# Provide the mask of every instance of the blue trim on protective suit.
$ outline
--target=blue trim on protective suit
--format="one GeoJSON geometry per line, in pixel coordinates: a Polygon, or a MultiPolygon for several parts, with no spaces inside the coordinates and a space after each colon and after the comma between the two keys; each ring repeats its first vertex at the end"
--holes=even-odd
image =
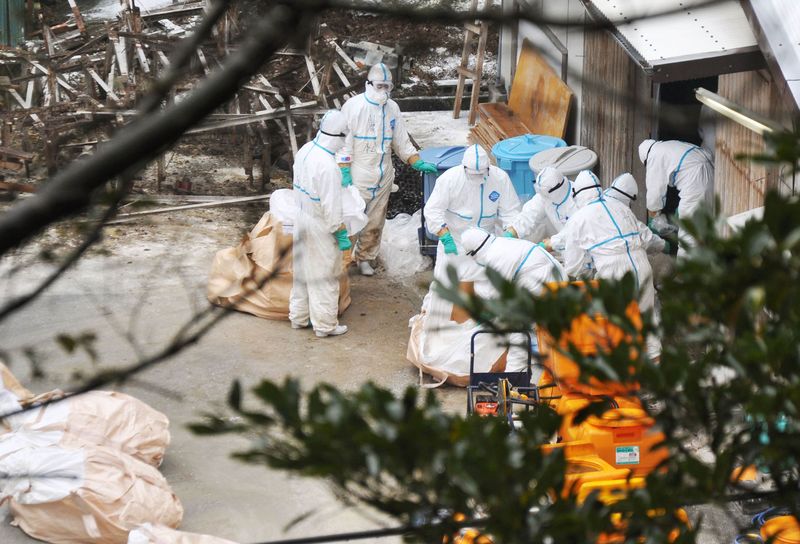
{"type": "Polygon", "coordinates": [[[332,156],[335,156],[335,152],[331,151],[317,143],[315,138],[313,141],[312,139],[312,144],[332,156]]]}
{"type": "Polygon", "coordinates": [[[293,187],[298,190],[302,193],[309,197],[309,199],[315,202],[319,202],[322,200],[318,197],[314,197],[311,193],[301,186],[295,183],[293,183],[293,187]]]}
{"type": "Polygon", "coordinates": [[[600,199],[592,203],[600,203],[603,207],[617,231],[619,236],[625,244],[627,254],[631,263],[637,283],[637,285],[640,285],[638,269],[632,257],[627,239],[631,234],[624,235],[621,230],[618,224],[611,213],[603,199],[600,199]]]}
{"type": "Polygon", "coordinates": [[[353,136],[355,139],[368,140],[375,140],[378,139],[374,136],[363,136],[355,135],[353,136]]]}
{"type": "Polygon", "coordinates": [[[380,104],[376,102],[371,101],[365,94],[364,97],[364,98],[368,103],[373,105],[376,106],[380,106],[380,104]]]}
{"type": "Polygon", "coordinates": [[[567,187],[567,191],[563,200],[559,203],[555,205],[555,210],[558,220],[563,223],[559,209],[566,202],[570,196],[572,188],[572,184],[571,181],[567,180],[568,184],[567,187]]]}
{"type": "Polygon", "coordinates": [[[559,264],[545,248],[538,244],[532,247],[525,256],[517,268],[513,276],[512,277],[512,281],[516,281],[519,274],[532,253],[538,248],[542,250],[550,261],[554,264],[555,269],[558,271],[559,281],[563,281],[564,279],[559,269],[559,264]]]}
{"type": "Polygon", "coordinates": [[[671,173],[670,178],[669,185],[675,188],[675,180],[682,167],[684,161],[690,152],[700,149],[696,146],[692,146],[692,147],[685,151],[680,160],[676,169],[671,173]]]}
{"type": "Polygon", "coordinates": [[[469,221],[470,221],[474,218],[472,216],[468,216],[460,214],[452,210],[448,209],[446,211],[455,215],[462,219],[469,221]]]}

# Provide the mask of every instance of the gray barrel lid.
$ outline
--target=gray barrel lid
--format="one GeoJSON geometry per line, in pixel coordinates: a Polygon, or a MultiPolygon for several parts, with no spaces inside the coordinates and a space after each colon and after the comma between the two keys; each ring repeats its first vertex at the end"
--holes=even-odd
{"type": "Polygon", "coordinates": [[[530,158],[529,165],[532,170],[537,173],[546,167],[551,166],[557,168],[564,176],[573,177],[583,170],[590,170],[598,163],[598,155],[587,147],[574,145],[566,147],[549,149],[535,154],[530,158]]]}

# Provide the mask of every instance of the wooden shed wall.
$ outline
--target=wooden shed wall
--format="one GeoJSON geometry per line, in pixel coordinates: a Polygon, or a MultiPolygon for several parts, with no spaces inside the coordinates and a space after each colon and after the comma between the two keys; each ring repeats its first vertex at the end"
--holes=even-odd
{"type": "Polygon", "coordinates": [[[0,0],[0,46],[9,46],[14,47],[20,44],[25,38],[25,0],[0,0]]]}
{"type": "MultiPolygon", "coordinates": [[[[746,160],[736,160],[738,154],[750,154],[763,152],[765,148],[763,137],[737,123],[722,116],[718,116],[717,123],[715,157],[715,192],[720,202],[719,212],[727,216],[743,212],[763,205],[765,193],[772,188],[780,189],[781,184],[778,169],[746,160]]],[[[778,93],[778,88],[768,71],[751,71],[720,76],[718,94],[748,109],[772,119],[782,119],[789,115],[788,108],[783,107],[785,103],[778,93]]]]}
{"type": "Polygon", "coordinates": [[[638,144],[650,136],[653,126],[653,106],[652,85],[645,74],[607,31],[586,31],[584,45],[584,80],[583,85],[581,135],[581,143],[597,152],[599,161],[595,171],[607,187],[619,173],[631,172],[639,184],[639,193],[643,196],[633,204],[633,209],[640,218],[644,218],[646,214],[645,206],[644,169],[638,158],[638,144]]]}

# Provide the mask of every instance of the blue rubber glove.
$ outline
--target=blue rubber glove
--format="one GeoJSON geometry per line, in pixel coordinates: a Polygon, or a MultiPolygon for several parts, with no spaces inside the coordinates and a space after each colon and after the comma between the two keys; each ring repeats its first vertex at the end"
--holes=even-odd
{"type": "Polygon", "coordinates": [[[353,183],[351,169],[348,165],[340,168],[342,175],[342,187],[350,187],[353,183]]]}
{"type": "Polygon", "coordinates": [[[457,247],[453,239],[452,234],[448,231],[439,237],[439,238],[443,245],[446,253],[447,254],[457,255],[458,253],[457,247]]]}
{"type": "Polygon", "coordinates": [[[412,168],[417,171],[425,173],[429,173],[434,174],[438,173],[438,168],[434,164],[426,162],[420,158],[419,160],[412,164],[412,168]]]}
{"type": "Polygon", "coordinates": [[[508,238],[516,239],[517,237],[513,232],[509,230],[505,230],[502,235],[503,237],[508,238]]]}
{"type": "Polygon", "coordinates": [[[347,229],[343,228],[338,231],[334,233],[334,237],[336,238],[340,251],[346,251],[352,248],[352,243],[349,239],[347,229]]]}
{"type": "Polygon", "coordinates": [[[667,254],[667,255],[671,254],[672,246],[670,242],[671,241],[665,240],[665,245],[662,251],[662,253],[667,254]]]}

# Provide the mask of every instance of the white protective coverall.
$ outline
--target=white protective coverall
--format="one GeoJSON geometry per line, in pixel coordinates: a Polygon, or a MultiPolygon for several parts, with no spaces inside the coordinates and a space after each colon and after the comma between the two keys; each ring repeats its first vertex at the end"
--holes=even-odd
{"type": "Polygon", "coordinates": [[[467,255],[472,257],[480,266],[492,268],[506,279],[517,283],[534,294],[539,294],[547,282],[568,281],[568,276],[563,266],[540,244],[535,244],[526,240],[498,237],[482,229],[468,228],[462,236],[462,244],[467,255]]]}
{"type": "MultiPolygon", "coordinates": [[[[598,279],[619,279],[631,271],[639,285],[638,300],[640,311],[645,312],[655,310],[655,292],[652,269],[646,254],[646,233],[649,229],[638,220],[628,206],[614,199],[604,199],[601,187],[596,177],[582,174],[575,179],[573,197],[578,208],[561,234],[565,244],[564,260],[566,272],[573,277],[581,277],[585,268],[584,264],[587,257],[591,258],[598,279]]],[[[647,338],[648,355],[653,359],[660,356],[661,344],[657,338],[647,338]]]]}
{"type": "Polygon", "coordinates": [[[342,175],[334,155],[345,143],[346,119],[339,111],[331,111],[326,114],[321,123],[317,136],[298,151],[294,165],[293,189],[299,209],[293,231],[293,284],[290,297],[289,318],[295,327],[304,327],[311,323],[315,331],[322,334],[330,333],[337,329],[338,319],[339,279],[343,269],[341,252],[334,236],[343,223],[342,204],[342,175]]]}
{"type": "Polygon", "coordinates": [[[412,143],[404,124],[399,106],[389,98],[388,92],[376,91],[373,82],[391,82],[391,74],[383,64],[376,64],[370,70],[364,93],[350,98],[343,106],[341,111],[346,118],[349,131],[347,138],[346,151],[352,155],[351,171],[354,185],[358,188],[367,205],[368,224],[360,233],[354,252],[354,260],[359,261],[373,261],[378,255],[387,208],[395,173],[392,161],[392,150],[406,163],[418,153],[412,143]]]}
{"type": "MultiPolygon", "coordinates": [[[[639,158],[646,168],[646,188],[647,208],[649,212],[660,212],[665,206],[668,186],[675,187],[679,193],[678,218],[688,219],[702,206],[707,206],[709,210],[713,207],[714,197],[714,167],[712,157],[704,150],[696,145],[679,141],[666,141],[644,140],[639,147],[639,158]]],[[[680,246],[691,246],[695,244],[693,238],[681,228],[679,234],[680,246]]],[[[679,257],[685,253],[685,248],[681,247],[678,253],[679,257]]]]}
{"type": "Polygon", "coordinates": [[[515,218],[511,225],[519,238],[534,242],[538,242],[551,237],[561,231],[569,218],[576,210],[571,193],[572,182],[553,167],[546,167],[537,176],[535,183],[536,193],[532,199],[525,203],[520,214],[515,218]]]}
{"type": "MultiPolygon", "coordinates": [[[[638,196],[638,185],[634,177],[629,173],[624,173],[617,177],[608,188],[604,192],[605,198],[618,200],[630,208],[632,202],[636,200],[638,196]]],[[[666,241],[662,238],[654,233],[647,227],[646,232],[642,230],[646,248],[648,253],[663,253],[666,247],[666,241]]],[[[642,223],[642,227],[646,226],[642,223]]]]}
{"type": "Polygon", "coordinates": [[[483,148],[476,144],[467,148],[462,159],[462,165],[450,168],[439,177],[424,208],[425,223],[431,233],[437,235],[445,228],[450,232],[458,249],[458,255],[446,254],[442,241],[438,243],[434,278],[446,281],[448,264],[457,267],[461,281],[475,281],[483,278],[483,271],[473,260],[466,256],[460,244],[462,233],[469,227],[479,227],[491,232],[502,232],[520,212],[520,202],[512,183],[506,172],[490,163],[488,155],[483,148]]]}

